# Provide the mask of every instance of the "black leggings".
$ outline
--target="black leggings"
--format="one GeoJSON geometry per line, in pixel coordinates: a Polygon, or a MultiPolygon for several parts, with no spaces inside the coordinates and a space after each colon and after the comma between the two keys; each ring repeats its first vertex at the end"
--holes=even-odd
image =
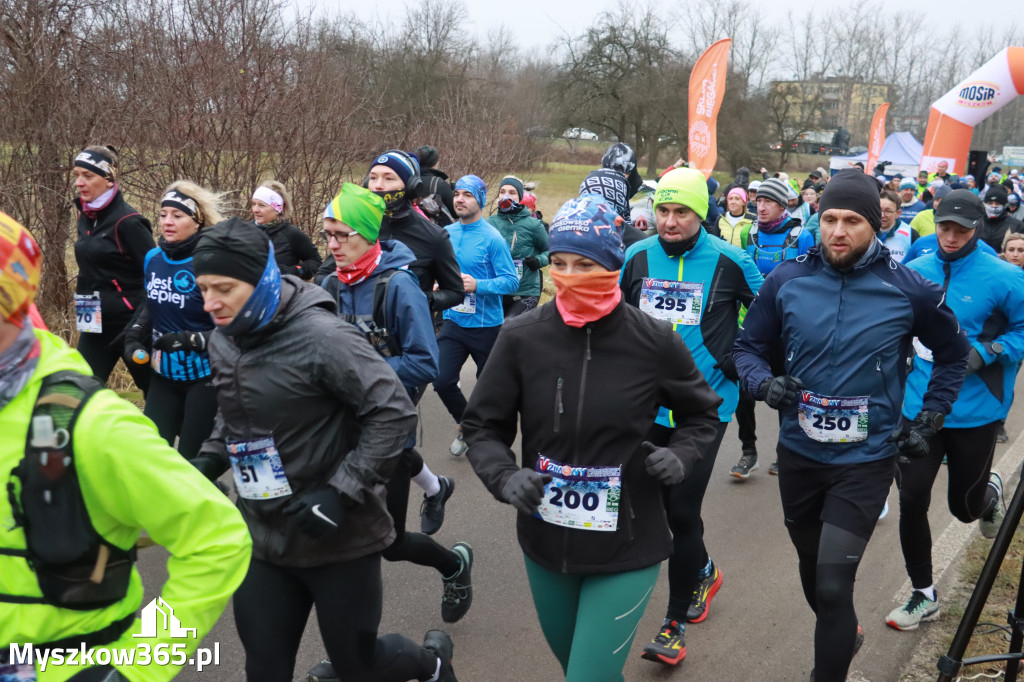
{"type": "Polygon", "coordinates": [[[735,412],[736,421],[743,454],[756,454],[756,426],[755,409],[756,401],[741,389],[739,395],[739,400],[735,412]]]}
{"type": "Polygon", "coordinates": [[[247,682],[291,682],[297,653],[311,608],[315,603],[321,638],[339,677],[347,682],[401,682],[430,679],[437,670],[438,659],[434,654],[401,635],[393,634],[377,637],[382,607],[382,584],[379,553],[350,561],[308,568],[283,567],[253,558],[245,579],[234,596],[235,621],[246,655],[245,669],[247,682]]]}
{"type": "MultiPolygon", "coordinates": [[[[699,572],[707,563],[709,557],[703,540],[704,526],[701,516],[702,503],[710,479],[721,442],[728,425],[728,422],[719,422],[716,436],[692,471],[687,471],[685,480],[681,483],[670,487],[666,490],[665,501],[669,524],[673,537],[673,552],[668,562],[668,572],[670,593],[666,617],[684,623],[693,593],[699,580],[699,572]]],[[[657,424],[651,431],[652,442],[659,445],[667,444],[672,431],[657,424]]]]}
{"type": "Polygon", "coordinates": [[[996,421],[986,425],[970,428],[942,428],[932,441],[928,456],[899,462],[896,479],[900,494],[900,540],[908,574],[914,588],[925,588],[933,584],[931,553],[932,543],[928,515],[932,488],[944,455],[948,463],[948,490],[947,497],[949,510],[959,520],[968,523],[978,519],[991,510],[997,501],[997,495],[988,483],[996,440],[1001,424],[996,421]]]}
{"type": "Polygon", "coordinates": [[[414,564],[433,567],[444,577],[450,577],[459,571],[461,565],[458,556],[452,551],[440,545],[429,536],[421,533],[410,533],[405,531],[411,476],[419,473],[423,467],[423,457],[414,449],[408,448],[402,452],[395,470],[386,485],[386,500],[387,510],[393,519],[396,532],[396,539],[381,555],[388,561],[407,561],[414,564]]]}
{"type": "Polygon", "coordinates": [[[216,389],[209,378],[197,381],[187,382],[173,381],[153,372],[144,412],[157,426],[160,434],[173,448],[177,437],[179,452],[187,459],[192,459],[198,452],[202,444],[211,433],[217,411],[216,389]]]}
{"type": "MultiPolygon", "coordinates": [[[[94,375],[102,381],[106,382],[115,365],[122,356],[124,351],[124,338],[117,339],[123,330],[123,325],[109,325],[105,323],[103,333],[80,333],[77,349],[88,363],[94,375]]],[[[138,388],[146,395],[148,389],[152,372],[148,364],[140,365],[133,362],[125,364],[128,370],[138,388]]]]}
{"type": "Polygon", "coordinates": [[[815,640],[815,682],[845,681],[854,652],[857,627],[857,618],[853,602],[853,596],[856,573],[868,540],[826,522],[818,527],[811,526],[789,527],[789,533],[798,555],[800,576],[805,598],[816,615],[815,640]]]}

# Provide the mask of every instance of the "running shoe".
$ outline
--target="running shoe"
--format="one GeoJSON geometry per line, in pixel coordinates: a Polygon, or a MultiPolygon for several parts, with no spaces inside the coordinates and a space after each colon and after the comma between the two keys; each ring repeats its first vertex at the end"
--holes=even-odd
{"type": "Polygon", "coordinates": [[[993,508],[990,512],[979,519],[979,527],[982,535],[988,539],[994,539],[997,534],[1005,516],[1005,508],[1003,492],[1003,487],[1001,477],[995,472],[991,472],[988,484],[996,490],[997,496],[995,504],[993,508]]]}
{"type": "Polygon", "coordinates": [[[448,449],[452,455],[457,457],[463,455],[469,447],[464,440],[461,425],[458,430],[455,438],[448,449]]]}
{"type": "Polygon", "coordinates": [[[306,682],[341,682],[330,660],[324,660],[315,666],[307,673],[306,682]]]}
{"type": "Polygon", "coordinates": [[[877,520],[882,520],[888,515],[889,511],[889,504],[887,499],[884,504],[883,508],[877,520]]]}
{"type": "Polygon", "coordinates": [[[473,551],[470,545],[464,542],[459,542],[453,547],[453,551],[459,556],[461,567],[460,571],[450,578],[443,578],[442,615],[443,622],[454,623],[460,620],[468,611],[472,604],[472,595],[471,572],[473,561],[473,551]]]}
{"type": "Polygon", "coordinates": [[[997,443],[1008,443],[1008,434],[1007,434],[1004,426],[1001,426],[996,438],[997,443]]]}
{"type": "Polygon", "coordinates": [[[693,594],[692,599],[687,611],[686,620],[691,623],[699,623],[705,620],[709,614],[709,608],[711,601],[721,586],[723,581],[722,574],[716,565],[712,564],[713,568],[709,576],[699,580],[693,594]]]}
{"type": "Polygon", "coordinates": [[[432,535],[440,529],[444,521],[445,515],[445,504],[454,492],[455,482],[451,477],[438,476],[440,491],[431,497],[424,494],[420,510],[421,532],[428,535],[432,535]]]}
{"type": "Polygon", "coordinates": [[[656,636],[644,649],[641,655],[644,659],[662,663],[668,665],[676,665],[684,660],[686,656],[684,636],[685,629],[675,620],[666,620],[663,624],[662,628],[656,636]]]}
{"type": "Polygon", "coordinates": [[[778,465],[778,460],[772,462],[772,463],[769,467],[769,474],[771,475],[778,476],[779,472],[778,465]]]}
{"type": "MultiPolygon", "coordinates": [[[[863,645],[865,637],[863,628],[858,623],[854,649],[852,656],[855,657],[863,645]]],[[[809,678],[809,682],[815,682],[815,672],[813,668],[809,678]]]]}
{"type": "Polygon", "coordinates": [[[931,600],[922,591],[914,590],[906,604],[891,611],[886,618],[886,624],[900,631],[908,631],[917,629],[921,622],[932,621],[941,616],[936,592],[936,600],[931,600]]]}
{"type": "Polygon", "coordinates": [[[424,640],[423,647],[436,655],[440,661],[440,670],[437,678],[438,682],[458,682],[453,670],[452,664],[454,645],[450,635],[442,630],[434,629],[426,632],[424,640]]]}
{"type": "Polygon", "coordinates": [[[742,455],[736,465],[731,468],[730,475],[744,481],[755,471],[759,469],[758,458],[756,453],[747,453],[742,455]]]}

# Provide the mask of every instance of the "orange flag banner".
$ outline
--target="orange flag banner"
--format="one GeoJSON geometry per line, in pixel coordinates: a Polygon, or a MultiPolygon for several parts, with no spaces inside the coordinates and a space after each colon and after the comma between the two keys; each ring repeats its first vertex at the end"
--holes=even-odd
{"type": "Polygon", "coordinates": [[[713,43],[701,56],[693,67],[689,81],[688,136],[688,158],[690,167],[699,170],[707,177],[711,175],[717,160],[717,118],[725,91],[728,59],[731,46],[731,39],[727,38],[713,43]]]}
{"type": "Polygon", "coordinates": [[[879,161],[880,155],[885,142],[885,124],[889,103],[885,102],[879,106],[875,113],[871,124],[869,140],[867,161],[865,167],[865,173],[873,174],[873,170],[879,161]]]}

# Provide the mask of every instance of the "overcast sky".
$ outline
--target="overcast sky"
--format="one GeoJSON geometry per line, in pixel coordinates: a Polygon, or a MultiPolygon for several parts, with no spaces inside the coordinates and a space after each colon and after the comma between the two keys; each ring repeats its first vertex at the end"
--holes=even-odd
{"type": "MultiPolygon", "coordinates": [[[[465,0],[473,30],[482,40],[490,30],[503,28],[513,33],[517,44],[526,49],[543,49],[553,44],[563,33],[579,34],[601,11],[615,9],[617,0],[516,0],[507,4],[490,0],[465,0]]],[[[1011,6],[993,6],[994,12],[967,12],[963,0],[928,0],[927,4],[905,5],[906,10],[927,19],[928,25],[942,35],[954,25],[970,28],[996,23],[1001,27],[1008,23],[1007,16],[1012,16],[1011,6]]],[[[364,0],[298,0],[317,7],[319,11],[334,14],[352,13],[364,20],[400,17],[406,5],[400,0],[385,2],[368,2],[364,0]]],[[[804,0],[747,0],[766,16],[783,21],[790,12],[801,17],[812,4],[804,0]]],[[[659,0],[658,7],[674,7],[674,2],[659,0]]],[[[888,2],[884,5],[893,10],[899,5],[895,2],[888,2]]],[[[828,8],[828,3],[817,5],[823,10],[828,8]]],[[[993,54],[1004,46],[993,46],[993,54]]],[[[721,0],[703,0],[708,3],[721,0]]]]}

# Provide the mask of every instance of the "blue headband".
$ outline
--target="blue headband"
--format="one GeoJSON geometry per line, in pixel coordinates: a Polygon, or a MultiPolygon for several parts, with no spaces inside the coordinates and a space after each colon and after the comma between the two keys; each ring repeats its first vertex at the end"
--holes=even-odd
{"type": "Polygon", "coordinates": [[[477,201],[481,210],[485,207],[487,189],[486,185],[482,179],[475,175],[465,175],[456,182],[455,189],[469,191],[477,201]]]}
{"type": "Polygon", "coordinates": [[[254,290],[232,322],[224,329],[225,333],[231,336],[235,336],[259,330],[268,324],[273,317],[279,305],[281,296],[281,273],[274,256],[274,247],[271,241],[269,248],[267,264],[263,273],[254,290]]]}

